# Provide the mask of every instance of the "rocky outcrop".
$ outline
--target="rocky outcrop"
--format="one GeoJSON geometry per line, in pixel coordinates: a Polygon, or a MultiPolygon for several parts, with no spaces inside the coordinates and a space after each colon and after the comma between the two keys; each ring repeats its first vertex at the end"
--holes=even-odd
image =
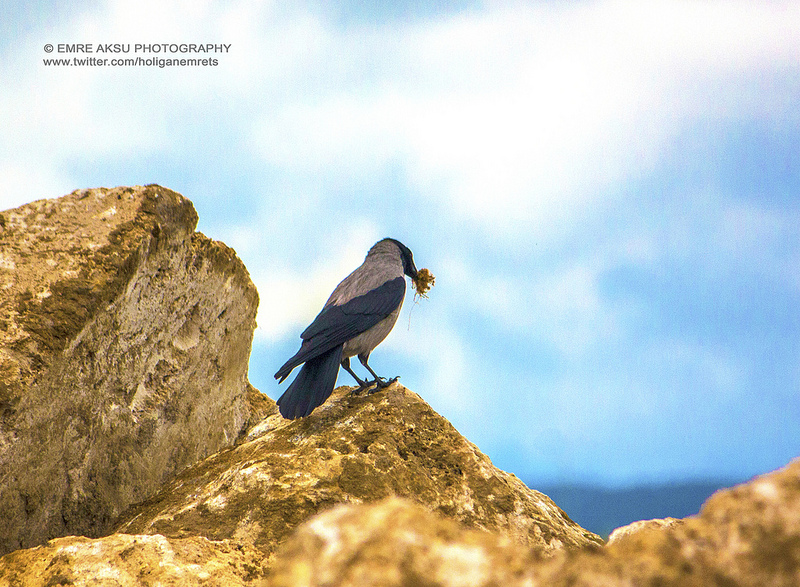
{"type": "Polygon", "coordinates": [[[338,388],[328,401],[308,417],[290,422],[274,414],[250,431],[247,440],[186,470],[154,498],[127,511],[117,531],[136,534],[156,533],[171,537],[198,535],[214,540],[233,539],[254,546],[268,556],[301,522],[339,503],[365,503],[393,496],[403,497],[472,528],[497,532],[546,556],[565,548],[572,549],[603,544],[600,538],[572,522],[548,497],[527,487],[519,479],[494,467],[489,459],[414,393],[397,384],[369,396],[351,396],[349,388],[338,388]]]}
{"type": "Polygon", "coordinates": [[[0,554],[67,534],[102,535],[129,504],[147,498],[176,472],[234,442],[252,413],[247,397],[254,397],[246,377],[258,298],[247,271],[231,249],[194,231],[198,217],[191,203],[177,193],[158,186],[81,190],[58,199],[38,201],[0,214],[0,554]]]}
{"type": "Polygon", "coordinates": [[[504,535],[468,529],[407,500],[388,498],[377,503],[366,505],[340,505],[313,518],[298,528],[280,549],[270,573],[269,586],[274,587],[304,587],[335,585],[340,587],[428,585],[440,587],[472,587],[532,584],[535,565],[541,561],[533,549],[524,547],[504,535]]]}
{"type": "Polygon", "coordinates": [[[640,522],[625,528],[605,548],[567,552],[546,559],[520,549],[519,545],[501,541],[497,535],[477,535],[402,503],[386,502],[371,506],[344,506],[313,518],[299,528],[277,553],[270,578],[271,586],[374,585],[483,585],[573,587],[652,585],[667,587],[751,587],[800,585],[800,459],[787,467],[735,488],[718,492],[707,501],[699,515],[682,520],[669,519],[640,522]]]}
{"type": "Polygon", "coordinates": [[[169,539],[159,535],[138,536],[122,534],[114,534],[107,537],[96,539],[73,536],[51,540],[47,545],[13,552],[0,559],[0,584],[16,587],[35,587],[65,585],[80,587],[84,586],[131,587],[153,586],[166,587],[215,587],[258,586],[264,583],[265,570],[260,559],[253,550],[248,552],[229,542],[213,542],[203,538],[169,539]]]}
{"type": "Polygon", "coordinates": [[[662,530],[683,524],[685,520],[668,517],[670,518],[645,520],[637,521],[622,527],[615,529],[608,538],[607,545],[619,544],[619,543],[630,539],[638,534],[655,530],[662,530]]]}
{"type": "Polygon", "coordinates": [[[698,516],[676,521],[653,521],[630,527],[604,548],[562,550],[551,557],[500,532],[486,532],[470,528],[407,499],[391,497],[369,503],[342,503],[311,517],[290,532],[269,561],[260,547],[234,539],[215,541],[200,537],[173,537],[118,534],[94,540],[73,537],[54,540],[45,547],[19,551],[0,558],[0,585],[74,584],[79,585],[130,585],[133,576],[143,585],[180,584],[174,577],[184,578],[185,584],[217,584],[310,587],[359,585],[370,586],[414,585],[435,587],[497,585],[520,587],[543,585],[550,587],[628,587],[632,585],[746,587],[794,587],[800,583],[800,459],[783,469],[729,490],[720,491],[709,499],[698,516]]]}
{"type": "Polygon", "coordinates": [[[536,573],[543,584],[557,586],[605,586],[652,585],[684,587],[715,585],[729,587],[800,586],[800,459],[785,468],[758,478],[746,484],[718,492],[705,503],[699,515],[679,522],[648,524],[624,533],[600,552],[590,555],[581,554],[553,564],[544,565],[536,573]]]}

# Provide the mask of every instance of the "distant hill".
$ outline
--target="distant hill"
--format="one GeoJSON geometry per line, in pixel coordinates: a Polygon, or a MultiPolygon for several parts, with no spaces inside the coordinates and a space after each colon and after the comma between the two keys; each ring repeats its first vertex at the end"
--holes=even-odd
{"type": "Polygon", "coordinates": [[[698,513],[702,505],[716,490],[733,486],[741,481],[709,481],[640,486],[619,489],[565,484],[538,487],[534,484],[530,486],[551,497],[558,506],[568,514],[571,519],[583,527],[605,538],[616,528],[638,520],[669,517],[682,518],[698,513]]]}

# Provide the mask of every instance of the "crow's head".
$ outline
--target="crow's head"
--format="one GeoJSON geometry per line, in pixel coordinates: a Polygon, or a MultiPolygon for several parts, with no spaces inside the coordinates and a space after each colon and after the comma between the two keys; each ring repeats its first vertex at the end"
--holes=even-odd
{"type": "Polygon", "coordinates": [[[398,248],[400,252],[403,265],[404,274],[413,279],[417,278],[418,271],[414,262],[413,255],[410,249],[403,244],[399,240],[388,238],[390,239],[384,239],[394,243],[398,248]]]}

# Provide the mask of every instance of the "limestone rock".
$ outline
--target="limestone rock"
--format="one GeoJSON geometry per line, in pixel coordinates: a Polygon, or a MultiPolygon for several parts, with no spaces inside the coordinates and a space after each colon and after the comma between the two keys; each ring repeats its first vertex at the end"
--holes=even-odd
{"type": "MultiPolygon", "coordinates": [[[[116,534],[102,539],[64,538],[51,541],[47,546],[18,551],[0,558],[0,585],[103,585],[210,584],[290,586],[355,585],[408,585],[439,587],[484,585],[570,587],[629,587],[633,585],[743,587],[793,587],[800,584],[800,459],[781,470],[732,489],[719,492],[707,501],[699,516],[671,522],[651,521],[636,525],[607,547],[549,552],[523,544],[506,533],[476,531],[410,500],[391,497],[368,504],[340,504],[309,518],[288,535],[270,561],[261,548],[236,539],[214,541],[199,537],[174,537],[116,534]]],[[[260,457],[254,439],[226,452],[232,454],[246,446],[254,468],[260,457]]],[[[265,503],[270,513],[279,517],[288,513],[265,503]]],[[[208,508],[227,507],[220,495],[208,508]]],[[[203,471],[209,483],[216,470],[207,466],[203,471]]],[[[265,472],[254,469],[244,475],[254,479],[265,472]]],[[[231,475],[218,481],[233,489],[231,475]]]]}
{"type": "Polygon", "coordinates": [[[336,504],[371,502],[393,496],[405,497],[471,528],[498,532],[547,556],[563,548],[573,549],[602,544],[601,539],[572,522],[548,497],[527,487],[519,479],[494,467],[489,459],[414,393],[397,384],[368,396],[348,395],[349,388],[338,388],[327,402],[308,417],[290,422],[274,414],[251,430],[245,442],[211,457],[182,473],[154,498],[127,511],[117,531],[132,533],[157,533],[172,537],[199,535],[214,539],[235,539],[255,546],[269,556],[298,524],[336,504]]]}
{"type": "Polygon", "coordinates": [[[682,519],[668,518],[637,521],[622,527],[615,529],[608,538],[607,545],[616,544],[623,540],[627,540],[641,532],[655,530],[661,530],[685,523],[682,519]]]}
{"type": "Polygon", "coordinates": [[[16,551],[0,558],[0,585],[19,587],[39,587],[47,585],[93,586],[102,585],[108,587],[171,586],[179,587],[204,586],[212,587],[245,586],[256,587],[265,584],[265,573],[260,558],[226,541],[214,542],[201,538],[169,539],[159,535],[138,535],[114,534],[107,537],[96,539],[73,536],[51,540],[47,545],[16,551]]]}
{"type": "Polygon", "coordinates": [[[731,489],[717,492],[704,505],[699,515],[685,519],[682,523],[644,528],[614,542],[600,552],[591,555],[583,554],[546,564],[537,569],[537,576],[542,584],[557,586],[595,586],[661,585],[665,587],[718,585],[727,587],[800,586],[800,460],[796,460],[785,468],[731,489]]]}
{"type": "Polygon", "coordinates": [[[427,585],[442,587],[471,587],[533,584],[533,566],[539,561],[534,552],[503,535],[468,529],[454,521],[432,513],[410,501],[397,498],[388,498],[373,504],[341,505],[316,516],[299,527],[279,550],[269,576],[269,586],[274,587],[310,587],[334,585],[344,587],[427,585]]]}
{"type": "Polygon", "coordinates": [[[81,190],[55,200],[41,200],[3,213],[0,225],[0,553],[41,543],[50,538],[67,534],[102,535],[129,504],[147,498],[176,472],[234,442],[250,416],[251,389],[246,378],[258,297],[246,269],[231,249],[194,231],[198,217],[190,201],[160,186],[81,190]]]}

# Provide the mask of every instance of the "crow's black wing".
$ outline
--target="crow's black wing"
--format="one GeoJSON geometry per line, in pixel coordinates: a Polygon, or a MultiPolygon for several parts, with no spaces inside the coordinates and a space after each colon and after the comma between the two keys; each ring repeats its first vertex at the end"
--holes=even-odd
{"type": "Polygon", "coordinates": [[[405,294],[405,277],[397,277],[362,295],[354,298],[342,305],[335,305],[324,308],[311,324],[301,335],[303,343],[298,353],[285,363],[274,377],[282,382],[289,374],[293,368],[300,364],[323,354],[368,330],[387,317],[400,305],[405,294]]]}

